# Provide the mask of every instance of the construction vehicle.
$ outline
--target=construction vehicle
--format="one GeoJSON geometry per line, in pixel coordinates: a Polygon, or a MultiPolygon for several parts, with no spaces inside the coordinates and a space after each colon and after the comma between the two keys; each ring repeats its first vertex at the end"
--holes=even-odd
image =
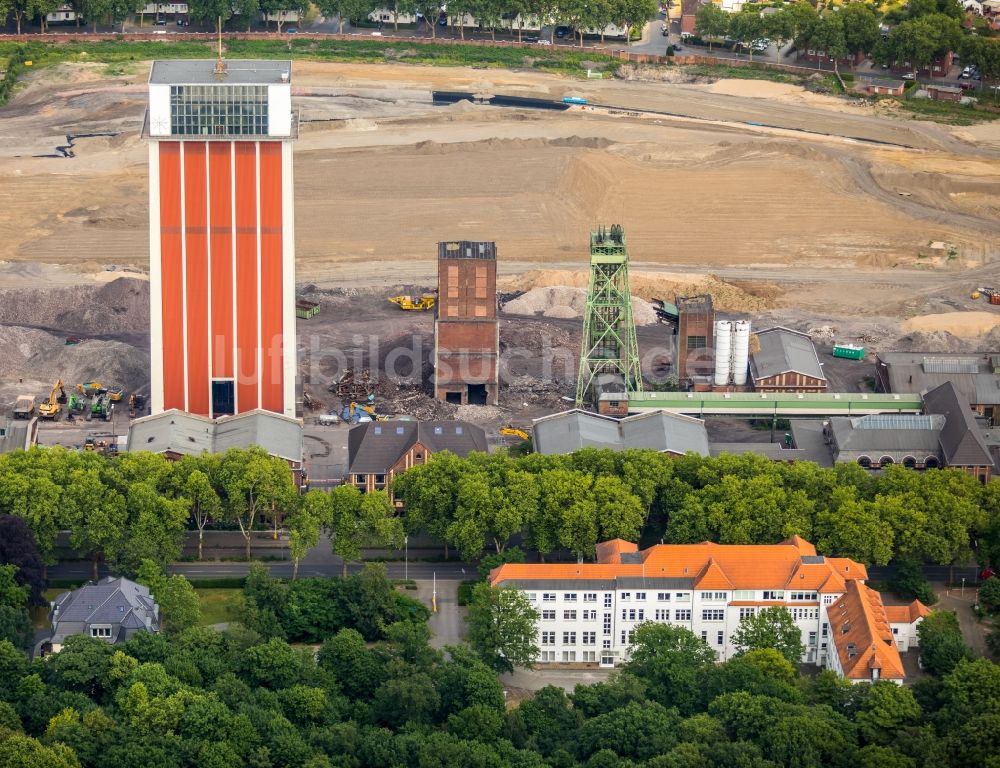
{"type": "Polygon", "coordinates": [[[106,388],[99,382],[89,382],[82,384],[77,384],[76,389],[79,393],[87,397],[91,397],[106,388]]]}
{"type": "Polygon", "coordinates": [[[978,291],[974,291],[970,294],[970,298],[973,300],[979,300],[981,297],[981,293],[978,291]]]}
{"type": "Polygon", "coordinates": [[[54,385],[51,391],[48,399],[39,406],[39,415],[45,419],[56,419],[61,411],[61,404],[67,402],[67,399],[62,379],[59,379],[54,385]]]}
{"type": "Polygon", "coordinates": [[[113,402],[119,402],[123,399],[124,393],[124,387],[120,385],[113,385],[107,389],[109,399],[113,402]]]}
{"type": "Polygon", "coordinates": [[[357,424],[358,423],[377,420],[378,416],[373,406],[369,404],[362,405],[356,402],[351,402],[343,408],[341,418],[344,422],[357,424]]]}
{"type": "Polygon", "coordinates": [[[85,437],[84,450],[98,451],[107,455],[116,455],[118,451],[114,436],[106,434],[92,434],[85,437]]]}
{"type": "Polygon", "coordinates": [[[530,438],[529,434],[523,430],[511,427],[508,426],[500,429],[498,434],[505,436],[510,436],[517,437],[523,440],[529,440],[530,438]]]}
{"type": "Polygon", "coordinates": [[[70,394],[68,399],[67,408],[70,413],[82,413],[85,409],[87,403],[86,399],[74,393],[70,394]]]}
{"type": "Polygon", "coordinates": [[[402,309],[408,311],[426,311],[434,308],[436,301],[436,296],[429,294],[425,294],[417,298],[407,295],[395,296],[388,299],[391,303],[397,304],[402,309]]]}
{"type": "Polygon", "coordinates": [[[135,418],[136,415],[143,410],[145,404],[143,395],[138,393],[132,393],[129,398],[129,414],[131,418],[135,418]]]}
{"type": "Polygon", "coordinates": [[[86,417],[88,419],[102,419],[109,422],[112,418],[113,406],[106,391],[101,390],[92,402],[86,417]]]}
{"type": "Polygon", "coordinates": [[[32,417],[35,407],[35,397],[24,395],[17,397],[13,411],[13,417],[16,419],[28,419],[32,417]]]}

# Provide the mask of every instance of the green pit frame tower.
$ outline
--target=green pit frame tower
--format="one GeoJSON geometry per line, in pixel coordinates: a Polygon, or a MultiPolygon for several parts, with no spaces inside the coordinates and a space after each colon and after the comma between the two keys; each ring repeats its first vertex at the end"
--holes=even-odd
{"type": "Polygon", "coordinates": [[[595,405],[599,395],[595,388],[598,377],[604,374],[611,374],[621,378],[626,392],[643,391],[639,353],[633,317],[628,275],[628,256],[623,228],[616,223],[609,228],[601,227],[590,233],[590,282],[584,317],[582,348],[576,391],[576,407],[583,407],[587,401],[595,405]]]}

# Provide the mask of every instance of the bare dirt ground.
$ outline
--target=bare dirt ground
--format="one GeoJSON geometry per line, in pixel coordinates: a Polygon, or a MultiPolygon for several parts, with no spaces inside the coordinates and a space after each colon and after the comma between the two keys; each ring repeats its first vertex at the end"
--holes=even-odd
{"type": "MultiPolygon", "coordinates": [[[[1000,309],[969,299],[971,290],[1000,281],[1000,125],[952,128],[893,116],[884,109],[814,94],[785,84],[688,78],[680,71],[631,70],[627,80],[579,81],[531,72],[295,62],[294,100],[302,121],[295,157],[297,276],[324,302],[323,321],[302,323],[303,380],[325,409],[338,406],[327,389],[338,368],[321,354],[324,344],[342,350],[365,347],[366,365],[402,344],[429,351],[431,319],[402,313],[383,301],[398,285],[431,286],[438,239],[495,239],[504,291],[586,283],[587,231],[598,223],[623,223],[633,261],[633,291],[644,299],[710,290],[724,313],[814,331],[819,343],[860,339],[873,348],[975,349],[998,346],[1000,330],[985,336],[1000,309]],[[577,94],[599,104],[658,113],[618,117],[588,108],[554,113],[461,104],[435,107],[433,89],[554,98],[577,94]],[[989,317],[955,319],[954,313],[973,310],[989,317]],[[377,329],[381,341],[374,354],[366,337],[377,329]]],[[[63,65],[31,74],[0,116],[0,288],[84,285],[108,280],[107,264],[145,270],[148,257],[147,149],[139,134],[145,103],[146,63],[115,70],[99,65],[63,65]]],[[[555,408],[571,389],[580,321],[504,317],[502,343],[533,350],[556,346],[571,360],[570,374],[523,361],[511,373],[498,421],[555,408]]],[[[412,390],[380,393],[399,412],[430,408],[418,392],[426,366],[413,374],[412,390]]],[[[648,370],[659,366],[668,327],[656,325],[640,333],[648,370]]],[[[75,332],[70,323],[42,323],[14,314],[0,321],[60,337],[75,332]]],[[[108,330],[101,342],[136,343],[132,327],[108,330]]],[[[11,330],[9,347],[35,354],[28,334],[11,330]]],[[[52,373],[48,365],[33,379],[43,383],[52,373]]]]}

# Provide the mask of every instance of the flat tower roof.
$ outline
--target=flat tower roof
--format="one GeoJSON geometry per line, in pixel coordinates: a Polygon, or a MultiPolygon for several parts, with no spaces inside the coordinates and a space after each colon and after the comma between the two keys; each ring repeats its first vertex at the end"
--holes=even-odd
{"type": "Polygon", "coordinates": [[[496,247],[495,242],[489,241],[446,241],[438,243],[438,259],[477,259],[496,260],[496,247]]]}
{"type": "Polygon", "coordinates": [[[215,75],[216,59],[195,59],[189,60],[179,59],[177,60],[154,60],[149,79],[149,84],[174,85],[260,85],[281,84],[290,82],[292,61],[288,60],[246,60],[240,59],[224,60],[226,75],[215,75]]]}

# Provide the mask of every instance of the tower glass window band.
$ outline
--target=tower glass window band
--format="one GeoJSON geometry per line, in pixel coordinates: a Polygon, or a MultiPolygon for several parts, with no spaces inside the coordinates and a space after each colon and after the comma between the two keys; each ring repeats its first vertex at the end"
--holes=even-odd
{"type": "Polygon", "coordinates": [[[170,88],[171,121],[171,133],[177,135],[268,135],[268,90],[266,86],[252,85],[241,86],[189,85],[177,85],[170,88]]]}

